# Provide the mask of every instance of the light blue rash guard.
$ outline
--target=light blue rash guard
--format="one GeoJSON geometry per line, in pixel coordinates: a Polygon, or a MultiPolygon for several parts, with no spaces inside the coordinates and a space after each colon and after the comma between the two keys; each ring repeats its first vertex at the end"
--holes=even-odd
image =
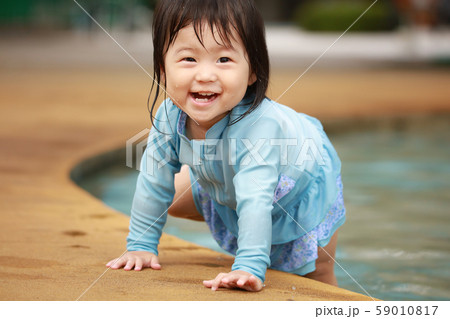
{"type": "Polygon", "coordinates": [[[297,239],[315,227],[322,221],[337,197],[338,191],[336,180],[341,168],[341,162],[318,120],[270,100],[266,98],[255,110],[233,125],[227,125],[248,109],[250,100],[243,100],[225,117],[207,131],[205,140],[189,140],[185,134],[186,115],[168,99],[163,102],[156,113],[154,125],[150,132],[141,165],[132,207],[127,247],[128,251],[148,251],[158,255],[157,247],[167,218],[167,211],[174,197],[174,175],[180,171],[181,165],[188,164],[191,170],[191,181],[198,182],[214,201],[215,208],[226,226],[238,238],[238,248],[232,270],[243,270],[255,275],[264,282],[266,269],[270,264],[270,250],[272,244],[282,244],[297,239]]]}

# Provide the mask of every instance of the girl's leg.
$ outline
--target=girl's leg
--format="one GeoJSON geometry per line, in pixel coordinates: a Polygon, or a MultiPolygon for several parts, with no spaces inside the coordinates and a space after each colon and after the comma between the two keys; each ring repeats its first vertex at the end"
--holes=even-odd
{"type": "Polygon", "coordinates": [[[337,230],[326,247],[318,247],[318,258],[316,261],[316,270],[312,272],[305,275],[304,277],[312,279],[319,281],[336,286],[338,286],[337,280],[334,273],[334,264],[335,254],[337,242],[337,230]]]}
{"type": "Polygon", "coordinates": [[[196,187],[195,184],[191,186],[190,174],[189,173],[189,168],[187,165],[183,165],[179,173],[175,175],[175,193],[173,202],[171,206],[169,207],[168,212],[171,216],[179,218],[184,218],[197,221],[204,221],[203,216],[197,211],[193,197],[192,192],[192,187],[196,187]]]}

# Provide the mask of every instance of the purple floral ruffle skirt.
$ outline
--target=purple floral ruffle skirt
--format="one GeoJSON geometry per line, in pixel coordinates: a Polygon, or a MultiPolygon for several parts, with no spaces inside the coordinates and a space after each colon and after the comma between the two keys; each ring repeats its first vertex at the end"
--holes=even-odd
{"type": "MultiPolygon", "coordinates": [[[[343,198],[343,186],[340,174],[336,180],[339,191],[337,198],[330,210],[320,224],[304,235],[292,241],[282,244],[272,245],[270,256],[271,263],[270,268],[300,275],[305,275],[315,270],[315,262],[318,257],[318,247],[325,247],[329,242],[334,233],[345,221],[345,208],[343,198]]],[[[213,201],[207,192],[197,183],[193,193],[195,201],[211,231],[213,237],[222,248],[235,256],[237,249],[237,238],[228,230],[215,209],[213,201]]]]}

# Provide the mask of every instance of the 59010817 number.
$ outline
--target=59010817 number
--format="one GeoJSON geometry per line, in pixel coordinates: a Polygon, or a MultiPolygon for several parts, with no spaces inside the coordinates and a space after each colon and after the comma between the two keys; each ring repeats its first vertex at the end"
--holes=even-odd
{"type": "Polygon", "coordinates": [[[438,306],[376,306],[376,316],[382,315],[386,316],[391,315],[402,315],[400,316],[409,315],[416,315],[433,316],[437,313],[438,306]]]}

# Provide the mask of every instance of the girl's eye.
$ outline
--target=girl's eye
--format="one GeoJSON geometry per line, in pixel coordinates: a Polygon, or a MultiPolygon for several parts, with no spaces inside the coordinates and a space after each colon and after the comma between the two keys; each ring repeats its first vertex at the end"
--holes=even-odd
{"type": "Polygon", "coordinates": [[[190,62],[195,62],[195,59],[191,57],[187,57],[183,59],[183,61],[190,62]]]}
{"type": "Polygon", "coordinates": [[[220,58],[219,58],[218,62],[220,63],[224,63],[232,61],[231,60],[231,59],[227,57],[222,57],[220,58]]]}

